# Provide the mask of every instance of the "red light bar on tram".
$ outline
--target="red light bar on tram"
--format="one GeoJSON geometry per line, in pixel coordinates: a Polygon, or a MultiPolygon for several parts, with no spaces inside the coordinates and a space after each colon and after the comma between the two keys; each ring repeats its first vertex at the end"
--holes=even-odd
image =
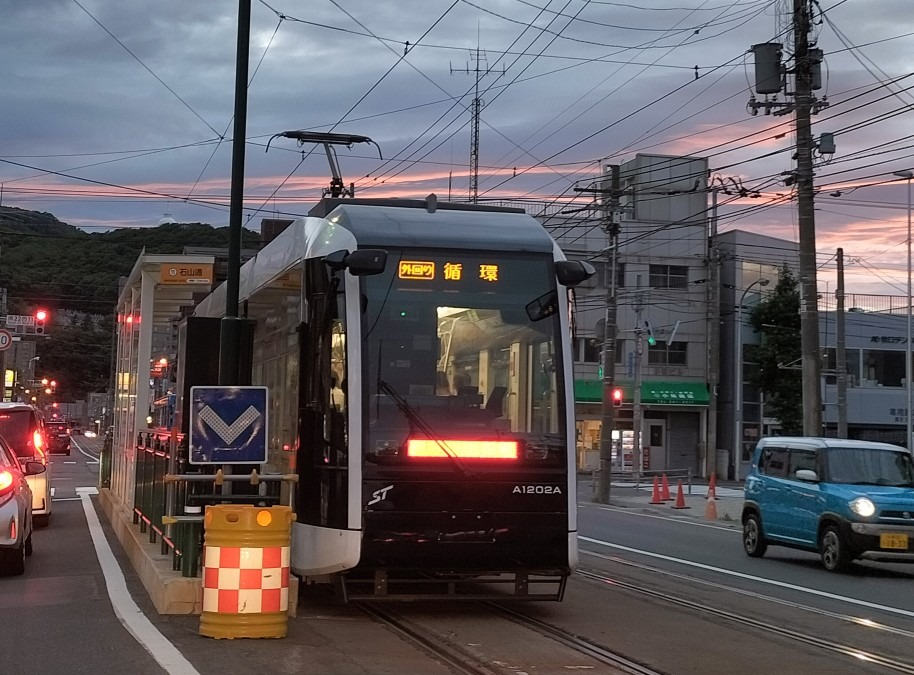
{"type": "Polygon", "coordinates": [[[407,446],[407,457],[438,457],[442,458],[452,456],[461,459],[509,459],[516,460],[518,456],[518,441],[463,440],[443,439],[439,441],[428,439],[409,439],[407,446]]]}

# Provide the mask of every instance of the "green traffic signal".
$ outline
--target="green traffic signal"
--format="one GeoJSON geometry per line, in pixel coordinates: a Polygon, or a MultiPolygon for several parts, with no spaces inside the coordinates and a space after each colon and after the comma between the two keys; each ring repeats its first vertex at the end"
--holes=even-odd
{"type": "Polygon", "coordinates": [[[647,339],[648,344],[649,346],[653,346],[656,344],[656,340],[654,336],[653,335],[649,335],[647,339]]]}

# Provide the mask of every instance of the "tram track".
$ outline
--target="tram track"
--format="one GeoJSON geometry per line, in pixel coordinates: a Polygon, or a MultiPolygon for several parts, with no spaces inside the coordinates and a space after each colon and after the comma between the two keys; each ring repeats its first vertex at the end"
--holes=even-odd
{"type": "Polygon", "coordinates": [[[522,613],[496,603],[488,603],[507,619],[536,631],[600,662],[615,667],[623,672],[635,675],[666,675],[661,671],[656,670],[570,632],[526,615],[522,613]]]}
{"type": "Polygon", "coordinates": [[[361,602],[355,602],[351,604],[379,623],[389,628],[402,639],[441,661],[455,672],[464,675],[497,675],[501,672],[484,666],[472,655],[440,639],[431,632],[413,624],[385,606],[361,602]]]}
{"type": "MultiPolygon", "coordinates": [[[[485,659],[454,644],[453,640],[444,638],[435,631],[422,626],[392,610],[389,606],[370,603],[352,603],[375,620],[390,628],[402,638],[442,661],[456,672],[472,675],[500,675],[517,669],[505,666],[504,657],[485,659]]],[[[563,629],[534,618],[491,600],[491,602],[478,602],[477,606],[489,614],[493,614],[539,636],[545,637],[576,655],[583,656],[595,663],[612,667],[612,672],[634,675],[668,675],[563,629]]],[[[576,667],[591,669],[593,665],[576,667]]]]}
{"type": "Polygon", "coordinates": [[[904,661],[824,638],[731,611],[714,607],[704,603],[675,596],[664,590],[658,590],[618,578],[599,571],[579,568],[576,572],[576,576],[605,584],[611,584],[613,589],[622,589],[672,605],[685,608],[700,614],[711,616],[777,636],[787,640],[800,643],[849,658],[856,664],[865,663],[880,666],[892,671],[914,675],[914,663],[904,661]]]}

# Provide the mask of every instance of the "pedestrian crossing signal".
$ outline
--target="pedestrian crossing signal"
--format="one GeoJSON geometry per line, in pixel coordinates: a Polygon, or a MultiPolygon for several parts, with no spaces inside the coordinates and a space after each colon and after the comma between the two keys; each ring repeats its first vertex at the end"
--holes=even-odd
{"type": "Polygon", "coordinates": [[[623,390],[620,388],[616,388],[612,390],[612,401],[614,407],[621,407],[623,400],[623,390]]]}

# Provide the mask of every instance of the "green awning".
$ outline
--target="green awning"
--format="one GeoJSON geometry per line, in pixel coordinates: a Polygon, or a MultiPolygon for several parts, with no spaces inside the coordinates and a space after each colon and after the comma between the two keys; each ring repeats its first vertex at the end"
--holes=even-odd
{"type": "MultiPolygon", "coordinates": [[[[707,406],[709,402],[709,395],[707,387],[704,383],[696,382],[642,381],[641,400],[642,404],[649,405],[692,405],[707,406]]],[[[579,403],[600,403],[602,399],[602,380],[574,380],[575,401],[579,403]]],[[[623,390],[623,403],[630,406],[633,402],[633,384],[629,382],[622,382],[615,385],[623,390]]]]}

